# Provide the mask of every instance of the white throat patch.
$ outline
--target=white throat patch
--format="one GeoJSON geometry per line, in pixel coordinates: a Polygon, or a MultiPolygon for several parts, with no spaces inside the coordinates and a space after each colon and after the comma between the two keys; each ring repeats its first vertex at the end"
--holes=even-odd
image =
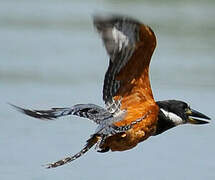
{"type": "Polygon", "coordinates": [[[171,112],[169,112],[161,108],[160,110],[164,113],[165,116],[169,118],[172,122],[174,122],[175,125],[179,125],[184,123],[184,120],[183,122],[182,118],[175,114],[171,112]]]}

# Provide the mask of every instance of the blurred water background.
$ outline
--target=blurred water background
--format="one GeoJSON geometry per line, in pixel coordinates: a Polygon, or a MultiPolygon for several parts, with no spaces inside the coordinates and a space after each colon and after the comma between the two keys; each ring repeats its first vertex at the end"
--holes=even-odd
{"type": "Polygon", "coordinates": [[[215,180],[215,128],[214,124],[215,76],[215,1],[203,0],[160,1],[156,0],[151,1],[95,0],[86,1],[72,0],[0,0],[0,115],[0,180],[7,180],[21,179],[26,180],[47,180],[68,179],[83,180],[100,179],[104,180],[115,179],[133,180],[138,179],[145,179],[149,180],[160,179],[164,180],[168,179],[181,180],[191,179],[200,180],[204,179],[215,180]],[[70,164],[55,169],[47,170],[42,165],[75,153],[85,144],[85,140],[93,133],[96,126],[88,120],[74,117],[67,117],[54,121],[40,121],[26,116],[12,109],[7,103],[8,102],[25,107],[39,109],[70,106],[77,103],[92,103],[103,105],[102,98],[102,89],[103,79],[108,63],[108,58],[100,40],[92,25],[92,17],[93,13],[113,13],[129,15],[151,26],[157,36],[158,44],[151,63],[151,81],[155,100],[174,99],[180,99],[190,103],[193,108],[204,113],[212,118],[212,124],[201,126],[182,126],[171,130],[159,136],[151,138],[129,151],[100,154],[92,150],[85,156],[70,164]]]}

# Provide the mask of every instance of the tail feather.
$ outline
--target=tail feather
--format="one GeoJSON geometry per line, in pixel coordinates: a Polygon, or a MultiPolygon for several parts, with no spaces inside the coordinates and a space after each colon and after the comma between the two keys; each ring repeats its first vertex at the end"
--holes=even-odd
{"type": "Polygon", "coordinates": [[[63,159],[56,162],[52,163],[46,165],[46,168],[55,168],[59,166],[61,166],[75,160],[83,155],[92,147],[97,143],[98,139],[96,135],[93,135],[87,142],[87,143],[83,149],[74,155],[70,157],[67,157],[63,159]]]}

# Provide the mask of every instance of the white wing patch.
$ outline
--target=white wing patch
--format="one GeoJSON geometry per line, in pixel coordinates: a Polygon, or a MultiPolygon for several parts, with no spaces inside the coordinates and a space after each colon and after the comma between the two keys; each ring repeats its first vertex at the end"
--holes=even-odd
{"type": "Polygon", "coordinates": [[[184,122],[182,118],[175,114],[171,112],[165,111],[165,110],[161,108],[160,110],[164,113],[164,115],[170,119],[170,120],[174,122],[175,126],[176,125],[184,124],[184,122]]]}
{"type": "Polygon", "coordinates": [[[124,46],[128,46],[129,40],[127,36],[121,31],[120,31],[115,27],[113,27],[112,32],[113,38],[116,44],[118,44],[118,48],[120,48],[117,50],[121,51],[123,47],[124,46]]]}

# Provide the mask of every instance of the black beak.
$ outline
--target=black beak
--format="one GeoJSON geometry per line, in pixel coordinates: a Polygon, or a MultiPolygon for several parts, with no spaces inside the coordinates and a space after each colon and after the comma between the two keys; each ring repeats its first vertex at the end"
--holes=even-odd
{"type": "Polygon", "coordinates": [[[210,122],[207,121],[201,120],[199,119],[195,119],[198,118],[210,120],[211,119],[207,116],[195,110],[191,109],[190,108],[187,112],[188,118],[188,123],[195,124],[205,124],[210,122]]]}

